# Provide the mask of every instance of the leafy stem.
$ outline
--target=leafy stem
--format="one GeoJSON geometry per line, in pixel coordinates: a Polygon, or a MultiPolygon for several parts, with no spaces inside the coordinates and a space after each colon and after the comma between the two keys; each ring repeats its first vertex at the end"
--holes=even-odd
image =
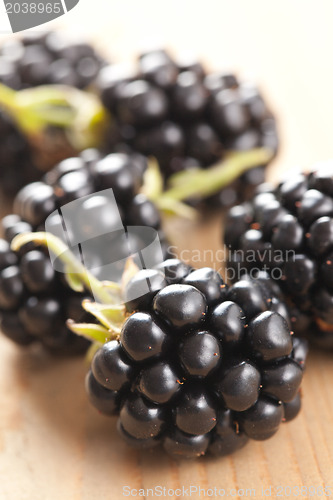
{"type": "Polygon", "coordinates": [[[195,197],[203,198],[212,195],[230,184],[247,171],[257,166],[266,164],[272,159],[273,155],[271,150],[264,148],[257,148],[244,152],[230,152],[222,161],[207,169],[193,168],[180,173],[175,174],[169,178],[168,183],[170,187],[163,191],[163,185],[161,172],[159,170],[156,160],[152,159],[149,164],[144,183],[143,191],[157,206],[162,211],[184,216],[188,218],[194,218],[196,211],[182,202],[195,197]]]}
{"type": "Polygon", "coordinates": [[[50,126],[58,127],[63,129],[71,146],[75,149],[79,150],[90,147],[98,147],[103,139],[103,130],[107,125],[110,118],[98,97],[90,93],[64,85],[47,85],[16,91],[0,83],[0,106],[9,115],[20,130],[28,137],[40,136],[50,126]]]}
{"type": "Polygon", "coordinates": [[[51,253],[52,253],[63,262],[68,272],[75,274],[77,279],[83,284],[86,289],[90,291],[92,290],[97,299],[104,304],[112,304],[117,303],[117,298],[108,283],[100,282],[76,257],[62,240],[50,233],[44,232],[36,232],[34,233],[23,233],[16,236],[13,240],[11,245],[13,250],[17,251],[24,245],[31,242],[47,247],[51,253]]]}

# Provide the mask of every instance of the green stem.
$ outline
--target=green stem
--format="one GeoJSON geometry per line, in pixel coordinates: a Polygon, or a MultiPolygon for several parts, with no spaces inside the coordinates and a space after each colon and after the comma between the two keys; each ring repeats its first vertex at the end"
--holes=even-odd
{"type": "Polygon", "coordinates": [[[42,134],[45,129],[51,126],[63,128],[66,133],[71,144],[75,149],[79,150],[100,145],[103,139],[101,131],[108,123],[110,118],[98,97],[90,93],[64,85],[47,85],[16,91],[0,83],[0,105],[26,136],[42,134]]]}
{"type": "Polygon", "coordinates": [[[17,251],[24,245],[31,242],[47,247],[55,256],[60,258],[63,263],[71,270],[71,272],[76,274],[88,290],[92,290],[97,299],[104,304],[113,304],[114,298],[101,281],[95,278],[75,256],[69,249],[63,241],[50,233],[42,232],[38,232],[34,233],[22,233],[14,238],[11,245],[13,250],[17,251]]]}
{"type": "Polygon", "coordinates": [[[267,164],[272,158],[272,152],[265,148],[257,148],[249,151],[233,153],[217,165],[205,170],[198,169],[182,173],[181,180],[178,184],[159,195],[154,201],[159,206],[165,205],[165,199],[170,200],[181,201],[198,196],[205,197],[214,194],[231,183],[248,170],[257,166],[267,164]]]}

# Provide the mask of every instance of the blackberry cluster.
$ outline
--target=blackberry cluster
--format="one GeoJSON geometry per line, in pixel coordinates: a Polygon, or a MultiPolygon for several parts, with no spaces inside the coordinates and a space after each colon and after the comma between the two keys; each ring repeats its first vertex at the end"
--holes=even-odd
{"type": "MultiPolygon", "coordinates": [[[[156,156],[166,180],[172,174],[192,167],[207,168],[220,160],[229,149],[242,151],[261,146],[266,146],[276,153],[278,142],[275,119],[257,88],[250,84],[241,82],[232,74],[214,73],[208,74],[200,62],[189,58],[177,61],[173,60],[165,50],[156,50],[140,55],[138,62],[138,70],[118,65],[103,68],[95,83],[105,105],[111,112],[117,123],[114,140],[128,144],[141,153],[156,156]]],[[[218,205],[228,206],[246,198],[253,193],[253,187],[264,180],[264,166],[259,166],[246,173],[235,183],[208,200],[218,205]]]]}
{"type": "MultiPolygon", "coordinates": [[[[63,274],[55,271],[45,248],[30,243],[22,247],[19,252],[13,252],[10,248],[10,243],[17,234],[44,229],[45,220],[52,213],[67,203],[105,189],[112,188],[117,201],[124,225],[144,225],[160,230],[160,218],[156,207],[139,192],[143,172],[146,167],[146,159],[139,155],[111,154],[101,159],[97,150],[86,150],[78,157],[64,160],[48,173],[44,181],[29,184],[19,192],[14,203],[15,214],[6,216],[2,221],[3,237],[0,241],[0,301],[1,329],[4,334],[19,344],[26,345],[36,341],[40,342],[47,348],[56,352],[69,352],[76,349],[81,350],[87,348],[87,341],[71,333],[65,325],[66,319],[71,318],[77,321],[87,319],[82,314],[81,301],[86,296],[75,292],[68,286],[63,274]]],[[[82,241],[89,240],[97,222],[99,229],[105,221],[105,232],[109,234],[114,210],[109,198],[102,193],[98,196],[82,201],[78,220],[73,222],[82,230],[82,241]]],[[[106,255],[92,255],[87,267],[96,269],[105,262],[117,262],[117,254],[124,258],[128,253],[128,240],[121,235],[112,245],[105,235],[106,240],[100,241],[106,255]]],[[[61,213],[56,212],[48,219],[56,235],[62,224],[61,213]]],[[[160,237],[166,255],[167,244],[162,232],[160,231],[160,237]]]]}
{"type": "Polygon", "coordinates": [[[127,443],[136,448],[149,448],[161,443],[170,455],[191,458],[203,455],[208,451],[215,455],[226,455],[244,446],[248,439],[263,440],[275,434],[281,422],[293,419],[300,409],[300,388],[306,355],[306,343],[291,336],[286,307],[274,293],[275,286],[265,274],[254,280],[247,278],[229,288],[217,272],[210,268],[193,269],[176,259],[169,259],[155,269],[140,271],[127,286],[125,297],[132,297],[127,302],[128,310],[133,313],[124,324],[119,340],[108,341],[96,354],[86,381],[86,387],[91,402],[101,412],[110,415],[118,415],[118,430],[127,443]],[[140,288],[148,279],[150,292],[138,298],[140,288]]]}
{"type": "Polygon", "coordinates": [[[19,89],[48,84],[63,84],[81,88],[87,87],[95,78],[104,62],[91,45],[80,41],[70,41],[56,32],[46,32],[40,33],[36,32],[26,34],[20,38],[9,38],[0,45],[0,81],[13,89],[19,89]]]}
{"type": "MultiPolygon", "coordinates": [[[[86,87],[93,81],[103,64],[102,59],[89,44],[81,42],[71,42],[63,38],[57,32],[39,33],[25,34],[21,39],[11,38],[3,42],[0,48],[0,82],[16,90],[33,87],[45,84],[65,84],[80,88],[86,87]]],[[[36,166],[31,150],[27,141],[12,121],[4,112],[0,110],[0,134],[1,138],[0,155],[0,178],[1,186],[5,192],[14,193],[29,182],[40,179],[42,175],[40,171],[36,166]]],[[[56,129],[52,133],[56,141],[56,129]]]]}
{"type": "Polygon", "coordinates": [[[317,343],[325,347],[333,348],[333,163],[324,163],[309,174],[298,174],[290,176],[275,188],[268,185],[263,185],[251,202],[232,208],[227,219],[225,233],[225,244],[231,248],[229,265],[237,269],[237,274],[248,272],[255,268],[266,269],[279,284],[290,304],[293,330],[298,334],[307,335],[317,343]]]}

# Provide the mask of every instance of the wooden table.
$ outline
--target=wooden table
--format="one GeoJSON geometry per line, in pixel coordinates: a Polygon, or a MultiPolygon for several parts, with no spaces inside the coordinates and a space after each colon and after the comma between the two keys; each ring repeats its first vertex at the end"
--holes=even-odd
{"type": "MultiPolygon", "coordinates": [[[[311,352],[303,388],[303,411],[295,421],[283,426],[276,436],[263,443],[252,442],[234,456],[218,459],[204,458],[194,462],[174,462],[157,450],[146,453],[133,452],[117,436],[114,420],[99,415],[86,401],[83,382],[87,367],[82,359],[52,359],[37,351],[22,351],[1,336],[0,341],[0,500],[122,500],[124,486],[148,489],[158,485],[173,489],[184,487],[224,488],[230,498],[262,498],[262,490],[272,487],[269,498],[278,498],[276,487],[331,487],[333,495],[333,357],[329,353],[311,352]]],[[[180,48],[191,48],[213,67],[233,68],[243,75],[251,73],[266,93],[279,117],[282,141],[281,152],[270,173],[271,178],[277,177],[281,170],[297,165],[308,166],[313,162],[333,156],[332,126],[333,120],[333,76],[331,61],[333,5],[331,1],[282,0],[278,2],[209,0],[202,2],[171,0],[167,3],[129,0],[121,2],[94,0],[93,4],[81,0],[80,5],[66,17],[61,26],[73,33],[86,32],[94,38],[99,46],[119,59],[132,56],[147,36],[156,37],[176,51],[180,48]]],[[[221,221],[219,217],[195,227],[187,222],[168,223],[168,229],[179,248],[216,250],[220,248],[221,221]]],[[[192,493],[191,498],[199,499],[212,497],[192,493]]],[[[288,490],[281,489],[282,496],[287,496],[288,490]]],[[[318,498],[305,494],[303,489],[303,498],[318,498]]],[[[213,263],[209,257],[204,264],[209,265],[213,263]]]]}

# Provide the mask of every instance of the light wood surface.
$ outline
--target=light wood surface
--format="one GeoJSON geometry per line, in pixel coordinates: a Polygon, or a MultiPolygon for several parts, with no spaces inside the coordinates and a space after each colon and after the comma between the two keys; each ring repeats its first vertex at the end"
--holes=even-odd
{"type": "MultiPolygon", "coordinates": [[[[83,382],[87,367],[82,359],[52,359],[37,351],[22,351],[1,336],[0,341],[0,500],[122,500],[124,486],[148,489],[158,485],[174,489],[182,487],[225,488],[227,497],[248,498],[251,492],[235,491],[253,489],[251,498],[262,498],[262,489],[272,488],[270,498],[278,498],[276,487],[330,487],[333,493],[333,354],[311,352],[303,388],[303,411],[295,421],[283,426],[276,436],[263,443],[252,442],[234,456],[220,459],[204,458],[194,462],[174,462],[157,450],[142,453],[130,450],[116,434],[114,420],[99,415],[86,401],[83,382]]],[[[150,0],[107,0],[83,0],[61,23],[50,23],[76,35],[82,33],[88,34],[98,45],[116,59],[131,58],[147,39],[156,39],[174,50],[191,49],[212,67],[234,69],[244,76],[251,75],[262,87],[279,117],[282,142],[281,152],[270,173],[271,178],[277,177],[281,171],[296,165],[307,166],[313,162],[333,156],[332,125],[333,109],[332,32],[333,4],[330,0],[282,0],[278,2],[263,0],[222,0],[154,2],[150,0]]],[[[180,222],[168,224],[168,230],[180,249],[220,249],[221,217],[196,226],[180,222]]],[[[319,495],[306,495],[304,489],[299,498],[319,498],[319,495]]],[[[197,493],[188,498],[196,499],[211,498],[197,493]]],[[[209,257],[203,264],[213,265],[209,257]]]]}

